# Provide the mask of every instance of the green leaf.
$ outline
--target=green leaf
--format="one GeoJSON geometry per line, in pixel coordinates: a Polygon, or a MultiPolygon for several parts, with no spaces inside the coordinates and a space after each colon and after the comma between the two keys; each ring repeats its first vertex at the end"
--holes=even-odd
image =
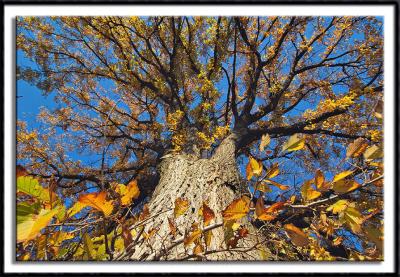
{"type": "Polygon", "coordinates": [[[282,152],[286,151],[289,152],[300,150],[304,148],[305,143],[305,139],[303,138],[299,138],[296,133],[289,138],[289,139],[282,147],[282,152]]]}
{"type": "Polygon", "coordinates": [[[26,194],[30,195],[42,201],[46,202],[50,202],[50,197],[49,190],[45,188],[44,188],[39,184],[38,180],[32,177],[28,176],[22,176],[17,178],[17,192],[22,192],[26,194]]]}

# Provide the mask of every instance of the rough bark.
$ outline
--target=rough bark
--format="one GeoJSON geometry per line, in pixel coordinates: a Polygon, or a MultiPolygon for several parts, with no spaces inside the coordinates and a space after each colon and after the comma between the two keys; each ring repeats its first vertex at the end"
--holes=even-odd
{"type": "MultiPolygon", "coordinates": [[[[181,240],[189,229],[193,222],[201,223],[198,213],[204,200],[208,200],[208,206],[215,212],[216,217],[211,224],[217,224],[223,222],[221,212],[235,199],[247,192],[246,186],[241,179],[236,163],[235,152],[235,135],[230,135],[219,146],[212,157],[207,159],[201,159],[191,155],[183,154],[176,154],[162,160],[159,168],[160,174],[160,180],[148,204],[151,216],[155,216],[145,227],[145,232],[153,228],[159,228],[156,234],[148,240],[139,240],[134,247],[129,259],[134,260],[169,260],[190,259],[193,245],[185,247],[181,240]],[[189,199],[190,207],[184,215],[176,219],[176,223],[179,233],[175,238],[172,237],[168,223],[168,217],[173,218],[174,199],[181,197],[189,199]]],[[[205,251],[214,252],[203,256],[204,260],[261,260],[260,251],[252,247],[263,239],[259,236],[251,235],[239,241],[236,249],[228,250],[224,238],[224,227],[220,226],[211,230],[213,235],[210,247],[205,251]]],[[[245,223],[251,234],[257,232],[250,223],[245,223]]]]}

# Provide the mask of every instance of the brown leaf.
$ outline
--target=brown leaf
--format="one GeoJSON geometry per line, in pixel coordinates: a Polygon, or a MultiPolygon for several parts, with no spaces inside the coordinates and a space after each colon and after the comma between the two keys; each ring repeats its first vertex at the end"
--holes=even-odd
{"type": "Polygon", "coordinates": [[[177,228],[176,229],[176,224],[173,218],[169,218],[168,216],[168,223],[170,231],[170,232],[173,236],[174,237],[176,236],[177,228]]]}
{"type": "Polygon", "coordinates": [[[368,146],[366,139],[362,138],[357,138],[355,141],[348,146],[346,154],[346,157],[355,157],[355,158],[362,154],[366,149],[368,146]]]}
{"type": "Polygon", "coordinates": [[[308,245],[309,244],[309,240],[306,234],[300,229],[294,225],[290,223],[291,224],[286,224],[285,223],[284,228],[289,238],[291,239],[292,243],[296,245],[297,246],[303,247],[308,245]]]}
{"type": "Polygon", "coordinates": [[[215,214],[211,208],[210,209],[204,201],[203,204],[201,211],[202,211],[204,226],[208,226],[211,220],[213,220],[215,218],[215,214]]]}

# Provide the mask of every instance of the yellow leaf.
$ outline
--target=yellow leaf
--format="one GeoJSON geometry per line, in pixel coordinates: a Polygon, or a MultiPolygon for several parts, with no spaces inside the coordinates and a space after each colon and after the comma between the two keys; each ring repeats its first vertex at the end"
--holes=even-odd
{"type": "Polygon", "coordinates": [[[296,196],[294,195],[292,195],[289,200],[290,204],[294,204],[296,199],[296,196]]]}
{"type": "Polygon", "coordinates": [[[174,217],[176,218],[182,215],[186,212],[189,207],[189,203],[187,199],[181,198],[177,198],[175,201],[174,213],[174,217]]]}
{"type": "Polygon", "coordinates": [[[343,179],[352,174],[354,172],[352,171],[344,171],[336,175],[335,176],[332,182],[333,182],[333,183],[343,179]]]}
{"type": "Polygon", "coordinates": [[[249,157],[249,162],[246,168],[247,179],[250,180],[254,174],[255,175],[257,176],[261,175],[263,169],[261,161],[258,161],[252,157],[249,157]]]}
{"type": "Polygon", "coordinates": [[[197,230],[192,231],[188,236],[184,238],[184,245],[187,246],[194,242],[201,237],[201,235],[202,231],[199,229],[195,229],[197,230]]]}
{"type": "Polygon", "coordinates": [[[270,136],[267,134],[266,134],[262,136],[261,141],[259,148],[260,151],[264,151],[265,147],[269,145],[270,141],[270,136]]]}
{"type": "Polygon", "coordinates": [[[315,174],[315,184],[318,190],[319,189],[320,189],[323,185],[325,182],[325,178],[323,172],[319,169],[318,169],[315,174]]]}
{"type": "Polygon", "coordinates": [[[274,163],[271,168],[267,171],[266,177],[270,179],[273,178],[278,175],[280,170],[279,169],[279,165],[278,163],[274,163]]]}
{"type": "Polygon", "coordinates": [[[362,215],[356,208],[352,207],[348,207],[343,213],[343,218],[350,228],[354,233],[359,233],[361,230],[361,226],[363,222],[363,217],[362,215]]]}
{"type": "Polygon", "coordinates": [[[272,180],[266,180],[266,182],[271,184],[280,189],[281,190],[286,190],[290,187],[279,183],[272,180]]]}
{"type": "Polygon", "coordinates": [[[207,248],[208,247],[211,245],[212,235],[213,237],[212,230],[208,230],[210,231],[206,231],[204,234],[204,237],[207,248]]]}
{"type": "Polygon", "coordinates": [[[83,241],[84,251],[86,252],[84,252],[87,258],[87,260],[93,260],[96,256],[96,251],[94,250],[94,246],[92,241],[90,237],[87,233],[84,233],[82,237],[83,241]]]}
{"type": "Polygon", "coordinates": [[[342,180],[335,182],[333,185],[333,189],[335,193],[339,193],[340,194],[349,192],[354,190],[361,186],[354,180],[342,180]]]}
{"type": "Polygon", "coordinates": [[[381,231],[381,230],[378,229],[371,226],[368,226],[364,228],[364,232],[368,239],[376,245],[377,248],[381,253],[383,249],[383,235],[381,231]]]}
{"type": "Polygon", "coordinates": [[[22,242],[34,239],[40,234],[40,231],[48,225],[52,219],[58,212],[58,208],[49,210],[42,209],[38,215],[33,214],[29,216],[26,220],[22,222],[17,225],[17,242],[22,242]]]}
{"type": "Polygon", "coordinates": [[[289,139],[283,146],[282,148],[282,152],[286,151],[290,152],[300,150],[304,148],[305,144],[305,139],[303,138],[299,138],[296,133],[289,138],[289,139]]]}
{"type": "Polygon", "coordinates": [[[261,183],[261,182],[257,184],[256,189],[256,190],[266,193],[266,192],[270,192],[272,191],[270,187],[265,183],[261,183]]]}
{"type": "Polygon", "coordinates": [[[93,193],[82,195],[80,196],[78,200],[79,204],[78,203],[78,208],[80,207],[81,209],[87,206],[89,206],[99,211],[103,212],[105,216],[109,216],[112,212],[114,207],[113,205],[113,201],[112,200],[108,201],[106,199],[106,193],[107,192],[103,191],[98,193],[93,193]]]}
{"type": "Polygon", "coordinates": [[[327,211],[331,211],[335,214],[337,214],[343,211],[348,207],[349,203],[347,200],[339,200],[333,204],[326,209],[327,211]]]}
{"type": "Polygon", "coordinates": [[[309,180],[304,183],[301,189],[301,193],[302,197],[305,201],[309,201],[318,198],[321,194],[320,192],[315,190],[312,185],[312,180],[309,180]]]}
{"type": "Polygon", "coordinates": [[[374,145],[370,147],[364,152],[364,158],[365,160],[369,160],[378,159],[383,157],[383,153],[381,148],[375,145],[374,145]]]}
{"type": "Polygon", "coordinates": [[[230,204],[226,207],[226,208],[222,213],[224,220],[226,221],[234,219],[239,219],[245,216],[246,216],[250,209],[250,200],[247,196],[243,196],[240,198],[235,200],[230,204]]]}
{"type": "MultiPolygon", "coordinates": [[[[137,181],[135,179],[128,184],[124,190],[120,190],[122,191],[121,198],[121,202],[122,206],[125,206],[131,204],[131,201],[134,199],[138,198],[140,191],[137,185],[137,181]]],[[[119,184],[122,186],[125,186],[123,185],[119,184]]]]}
{"type": "Polygon", "coordinates": [[[291,224],[286,224],[285,223],[284,228],[288,236],[291,240],[294,245],[302,247],[306,246],[309,244],[309,240],[306,234],[300,229],[294,225],[290,223],[291,224]]]}

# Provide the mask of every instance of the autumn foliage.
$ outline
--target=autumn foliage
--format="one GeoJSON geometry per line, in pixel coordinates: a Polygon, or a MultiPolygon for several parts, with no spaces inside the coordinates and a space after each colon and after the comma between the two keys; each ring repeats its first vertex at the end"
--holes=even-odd
{"type": "MultiPolygon", "coordinates": [[[[17,225],[16,258],[21,261],[42,260],[76,261],[87,260],[162,260],[182,246],[174,260],[206,260],[210,256],[225,252],[245,254],[255,250],[263,260],[383,260],[383,254],[383,53],[382,20],[372,17],[17,17],[17,50],[21,57],[17,63],[17,82],[25,82],[38,88],[53,105],[41,108],[36,119],[19,118],[17,125],[17,225]],[[214,155],[225,152],[219,148],[227,141],[233,141],[236,166],[245,189],[231,189],[234,185],[220,182],[236,196],[222,207],[218,207],[215,192],[199,196],[194,204],[189,181],[176,185],[176,190],[187,185],[187,194],[176,195],[157,185],[165,172],[180,169],[163,166],[169,161],[211,161],[214,155]],[[164,206],[162,212],[156,212],[148,206],[155,194],[163,194],[164,206]],[[152,224],[158,217],[166,217],[161,225],[152,224]],[[139,248],[148,249],[139,257],[134,256],[139,248]]],[[[219,168],[210,182],[225,178],[224,168],[219,168]]],[[[185,173],[196,177],[196,172],[185,173]]],[[[256,259],[249,254],[247,260],[256,259]]]]}

